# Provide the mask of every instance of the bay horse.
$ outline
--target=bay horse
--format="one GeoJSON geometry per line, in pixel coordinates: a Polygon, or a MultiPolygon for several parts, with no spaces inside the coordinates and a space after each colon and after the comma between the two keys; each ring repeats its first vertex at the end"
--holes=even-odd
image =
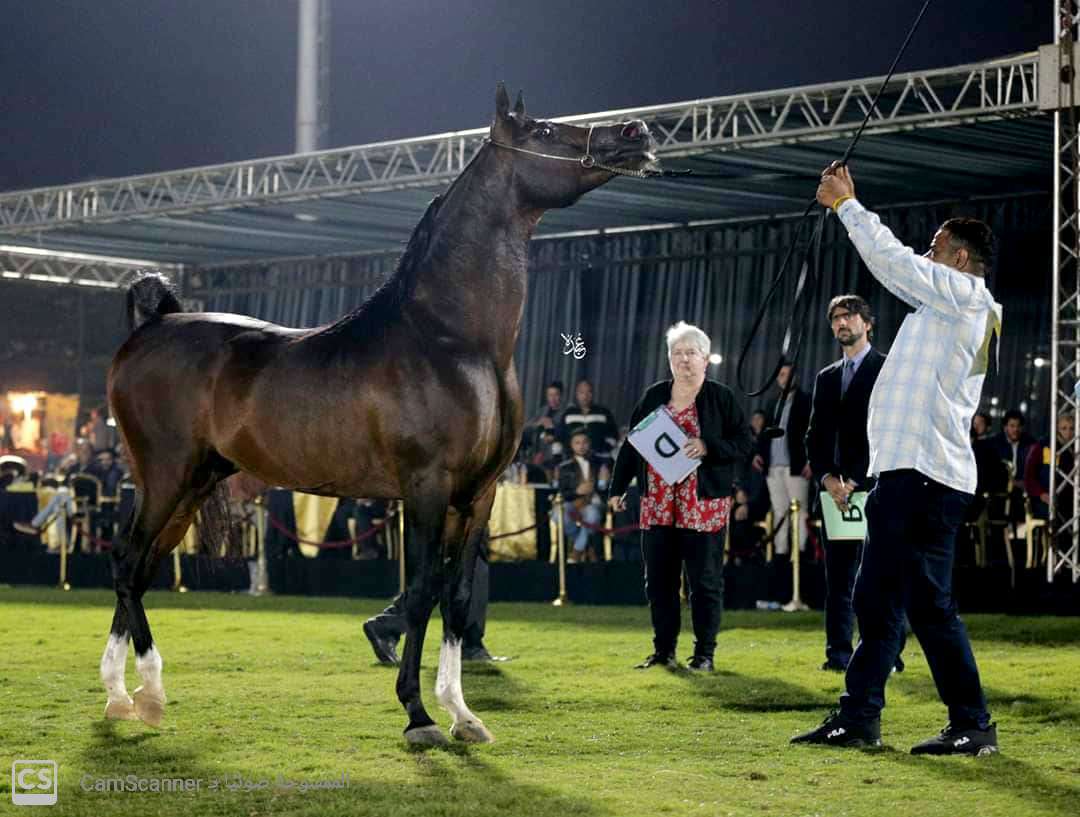
{"type": "Polygon", "coordinates": [[[654,142],[642,120],[584,127],[527,117],[520,93],[513,109],[501,83],[488,139],[444,194],[435,198],[414,231],[392,277],[360,307],[334,323],[309,330],[287,328],[233,314],[186,313],[162,277],[148,273],[128,289],[130,335],[113,359],[108,378],[109,403],[130,457],[137,493],[136,506],[112,552],[117,603],[100,671],[107,693],[106,717],[161,724],[165,701],[161,660],[141,601],[163,558],[181,541],[197,510],[223,479],[239,470],[270,484],[328,496],[403,499],[406,507],[407,634],[396,691],[409,717],[404,737],[415,745],[447,742],[421,703],[419,672],[427,623],[437,600],[442,608],[443,637],[435,695],[452,716],[451,735],[467,742],[488,742],[493,735],[465,704],[460,683],[461,642],[469,606],[475,550],[489,519],[497,479],[514,456],[523,425],[522,399],[513,360],[526,294],[527,244],[545,209],[565,207],[618,174],[642,176],[652,172],[654,142]],[[128,696],[124,672],[129,639],[142,684],[128,696]]]}

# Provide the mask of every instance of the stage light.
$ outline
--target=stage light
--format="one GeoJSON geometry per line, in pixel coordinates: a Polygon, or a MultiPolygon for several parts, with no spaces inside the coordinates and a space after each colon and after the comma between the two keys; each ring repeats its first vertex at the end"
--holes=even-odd
{"type": "Polygon", "coordinates": [[[1046,360],[1040,357],[1036,357],[1033,361],[1034,366],[1037,368],[1041,368],[1046,365],[1046,360]]]}
{"type": "Polygon", "coordinates": [[[709,356],[709,362],[713,365],[718,365],[723,362],[723,358],[721,354],[718,353],[714,353],[709,356]]]}
{"type": "Polygon", "coordinates": [[[8,398],[9,403],[14,412],[23,414],[25,419],[30,419],[38,403],[38,394],[34,393],[9,393],[8,398]]]}

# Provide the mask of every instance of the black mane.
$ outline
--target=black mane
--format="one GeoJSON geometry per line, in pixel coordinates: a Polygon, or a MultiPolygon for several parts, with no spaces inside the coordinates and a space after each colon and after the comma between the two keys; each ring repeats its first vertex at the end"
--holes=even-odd
{"type": "Polygon", "coordinates": [[[347,333],[354,340],[373,337],[400,315],[402,306],[409,300],[416,285],[418,268],[425,258],[430,245],[435,221],[445,197],[441,194],[432,200],[410,238],[393,274],[365,301],[333,323],[314,331],[312,335],[329,335],[347,333]]]}

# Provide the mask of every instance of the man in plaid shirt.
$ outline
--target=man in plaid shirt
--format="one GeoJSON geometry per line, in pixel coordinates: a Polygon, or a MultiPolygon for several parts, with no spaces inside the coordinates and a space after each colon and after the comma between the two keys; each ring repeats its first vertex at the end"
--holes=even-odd
{"type": "Polygon", "coordinates": [[[937,231],[925,256],[904,245],[855,199],[854,185],[848,169],[835,163],[824,172],[817,193],[818,202],[836,212],[868,269],[888,290],[916,309],[904,319],[871,394],[867,424],[870,452],[869,474],[878,479],[866,502],[867,537],[853,595],[861,638],[848,666],[840,708],[819,727],[793,738],[791,742],[847,746],[880,746],[880,713],[885,704],[884,687],[901,647],[905,612],[926,656],[940,696],[948,708],[949,722],[941,734],[911,748],[913,754],[983,754],[997,751],[996,726],[991,723],[972,650],[952,595],[952,569],[956,534],[976,487],[976,466],[967,431],[978,404],[988,362],[990,339],[1000,327],[1001,311],[983,280],[990,263],[993,237],[988,225],[973,219],[949,219],[937,231]]]}

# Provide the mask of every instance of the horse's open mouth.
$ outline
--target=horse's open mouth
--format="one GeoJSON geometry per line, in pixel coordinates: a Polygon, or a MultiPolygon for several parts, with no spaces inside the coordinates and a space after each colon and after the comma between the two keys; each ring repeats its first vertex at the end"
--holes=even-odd
{"type": "Polygon", "coordinates": [[[604,160],[605,164],[630,170],[660,171],[660,165],[659,160],[652,149],[643,151],[635,148],[635,150],[616,151],[608,158],[604,160]]]}

